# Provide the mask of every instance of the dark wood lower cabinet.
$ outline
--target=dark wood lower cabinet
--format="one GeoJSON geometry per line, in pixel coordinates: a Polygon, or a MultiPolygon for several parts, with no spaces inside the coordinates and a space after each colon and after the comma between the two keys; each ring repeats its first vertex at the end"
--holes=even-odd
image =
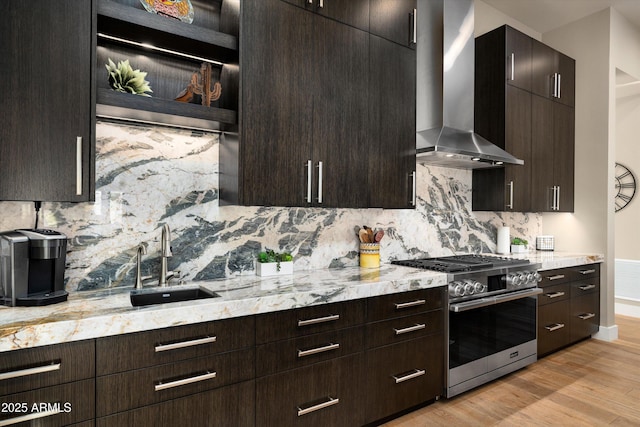
{"type": "Polygon", "coordinates": [[[128,411],[97,419],[96,426],[103,427],[144,426],[165,427],[188,426],[234,427],[253,426],[255,419],[254,408],[255,388],[253,380],[160,403],[128,411]]]}
{"type": "Polygon", "coordinates": [[[361,387],[364,369],[362,352],[319,363],[313,365],[260,378],[256,382],[256,426],[264,426],[283,427],[288,426],[321,427],[358,426],[363,424],[363,403],[366,391],[361,387]]]}
{"type": "Polygon", "coordinates": [[[541,287],[545,290],[538,298],[538,357],[543,356],[591,336],[598,331],[600,318],[600,271],[599,264],[593,264],[582,266],[551,270],[541,272],[542,278],[541,287]]]}

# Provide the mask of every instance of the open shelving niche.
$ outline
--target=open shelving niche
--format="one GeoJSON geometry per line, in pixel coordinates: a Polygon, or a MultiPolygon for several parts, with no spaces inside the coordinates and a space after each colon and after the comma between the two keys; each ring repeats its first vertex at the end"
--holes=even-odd
{"type": "Polygon", "coordinates": [[[239,56],[238,50],[239,0],[191,0],[195,11],[194,21],[190,24],[147,12],[138,0],[98,0],[97,19],[98,32],[96,52],[96,116],[103,119],[152,124],[205,131],[237,131],[238,115],[239,56]],[[147,78],[153,91],[150,97],[116,92],[109,87],[106,65],[109,58],[115,62],[128,59],[132,67],[147,72],[147,78]],[[212,63],[212,81],[220,81],[223,95],[209,107],[198,104],[180,102],[174,100],[190,81],[192,74],[200,69],[202,62],[212,63]]]}

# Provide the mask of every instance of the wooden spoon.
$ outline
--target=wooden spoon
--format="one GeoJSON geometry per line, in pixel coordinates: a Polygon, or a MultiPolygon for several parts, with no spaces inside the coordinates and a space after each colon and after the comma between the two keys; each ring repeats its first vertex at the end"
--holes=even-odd
{"type": "Polygon", "coordinates": [[[376,231],[374,237],[374,241],[375,243],[379,243],[383,237],[384,235],[384,231],[381,229],[376,231]]]}
{"type": "Polygon", "coordinates": [[[364,243],[371,243],[371,241],[369,239],[369,235],[366,229],[360,229],[359,232],[359,237],[361,242],[364,243]]]}

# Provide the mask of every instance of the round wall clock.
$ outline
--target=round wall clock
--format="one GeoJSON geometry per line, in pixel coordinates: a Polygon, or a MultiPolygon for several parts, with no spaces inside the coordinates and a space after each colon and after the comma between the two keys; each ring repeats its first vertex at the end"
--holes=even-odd
{"type": "Polygon", "coordinates": [[[615,211],[618,212],[627,206],[634,197],[636,190],[636,180],[634,174],[625,166],[619,163],[615,163],[615,187],[617,191],[615,198],[615,211]]]}

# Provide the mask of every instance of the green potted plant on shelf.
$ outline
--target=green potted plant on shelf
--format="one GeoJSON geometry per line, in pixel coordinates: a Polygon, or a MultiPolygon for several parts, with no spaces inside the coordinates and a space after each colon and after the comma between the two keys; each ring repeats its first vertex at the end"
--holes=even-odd
{"type": "Polygon", "coordinates": [[[291,274],[293,273],[293,258],[291,254],[287,252],[276,252],[273,250],[266,248],[265,251],[258,252],[256,274],[259,276],[267,276],[291,274]]]}
{"type": "Polygon", "coordinates": [[[511,253],[524,253],[528,252],[527,246],[529,242],[525,239],[517,237],[514,237],[511,241],[511,253]]]}

